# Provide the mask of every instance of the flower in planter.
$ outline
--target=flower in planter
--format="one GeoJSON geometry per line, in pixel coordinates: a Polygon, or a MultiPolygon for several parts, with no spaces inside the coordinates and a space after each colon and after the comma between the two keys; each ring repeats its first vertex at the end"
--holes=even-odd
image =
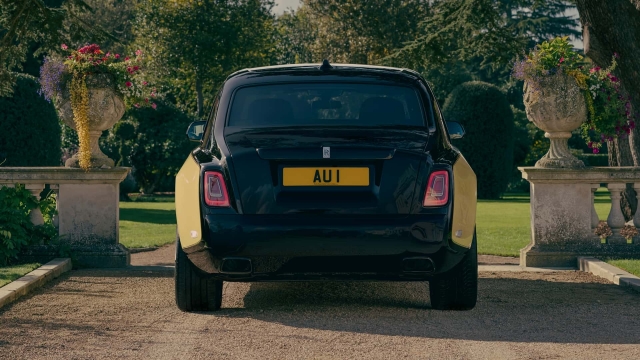
{"type": "Polygon", "coordinates": [[[142,100],[149,97],[152,92],[151,89],[145,88],[148,84],[142,77],[144,62],[141,51],[136,51],[136,57],[132,58],[126,57],[122,61],[120,54],[104,53],[97,44],[86,45],[76,50],[69,49],[67,45],[62,44],[61,48],[68,54],[62,58],[46,57],[42,67],[40,79],[41,87],[40,93],[48,100],[55,99],[56,95],[61,95],[64,85],[68,85],[73,116],[80,142],[79,157],[80,167],[86,170],[91,166],[91,147],[89,133],[89,93],[86,81],[88,75],[107,74],[114,80],[116,85],[114,91],[123,98],[126,106],[151,106],[142,100]]]}
{"type": "Polygon", "coordinates": [[[568,37],[560,37],[538,44],[531,53],[522,59],[517,59],[513,68],[512,75],[515,79],[526,81],[535,87],[539,83],[542,78],[565,73],[575,77],[577,73],[580,73],[580,68],[583,64],[583,57],[573,50],[572,46],[568,41],[568,37]]]}
{"type": "Polygon", "coordinates": [[[617,54],[613,56],[611,66],[605,69],[595,66],[586,73],[586,85],[585,98],[588,109],[588,119],[582,126],[582,137],[588,142],[592,142],[590,147],[596,154],[604,142],[611,141],[616,138],[626,138],[635,127],[635,116],[631,110],[630,97],[622,91],[620,81],[613,73],[617,66],[617,54]]]}
{"type": "Polygon", "coordinates": [[[597,66],[589,68],[583,57],[574,51],[567,37],[559,37],[550,41],[541,43],[526,57],[515,62],[512,72],[512,77],[518,80],[526,81],[534,91],[538,91],[540,82],[543,78],[564,73],[573,77],[583,93],[587,107],[588,117],[581,127],[582,137],[596,155],[605,142],[628,136],[635,127],[635,115],[631,110],[631,104],[629,96],[622,91],[620,81],[614,74],[619,57],[617,53],[613,55],[611,66],[605,69],[597,66]]]}

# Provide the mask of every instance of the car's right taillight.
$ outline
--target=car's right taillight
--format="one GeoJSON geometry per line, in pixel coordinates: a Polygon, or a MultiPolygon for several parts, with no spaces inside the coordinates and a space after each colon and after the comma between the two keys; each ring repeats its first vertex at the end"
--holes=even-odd
{"type": "Polygon", "coordinates": [[[441,206],[447,204],[449,192],[449,173],[445,170],[438,170],[431,173],[428,183],[423,202],[423,207],[441,206]]]}
{"type": "Polygon", "coordinates": [[[207,171],[204,175],[204,190],[205,200],[206,204],[210,206],[221,207],[229,207],[229,199],[224,179],[220,172],[211,171],[207,171]]]}

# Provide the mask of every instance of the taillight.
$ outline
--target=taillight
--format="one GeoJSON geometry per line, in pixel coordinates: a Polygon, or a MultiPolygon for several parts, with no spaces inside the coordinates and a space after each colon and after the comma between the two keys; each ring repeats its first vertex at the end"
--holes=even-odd
{"type": "Polygon", "coordinates": [[[441,206],[447,204],[448,200],[449,188],[449,176],[448,171],[442,170],[438,170],[440,171],[435,171],[430,175],[423,203],[423,207],[441,206]]]}
{"type": "Polygon", "coordinates": [[[221,173],[209,171],[204,173],[204,188],[205,200],[206,204],[210,206],[223,207],[229,207],[229,199],[227,191],[223,177],[221,173]]]}

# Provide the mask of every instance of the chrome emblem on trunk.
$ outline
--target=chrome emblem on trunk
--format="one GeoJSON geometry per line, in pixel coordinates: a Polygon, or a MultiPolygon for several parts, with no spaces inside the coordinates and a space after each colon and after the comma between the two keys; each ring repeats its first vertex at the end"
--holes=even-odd
{"type": "Polygon", "coordinates": [[[330,158],[330,147],[323,147],[323,158],[330,158]]]}

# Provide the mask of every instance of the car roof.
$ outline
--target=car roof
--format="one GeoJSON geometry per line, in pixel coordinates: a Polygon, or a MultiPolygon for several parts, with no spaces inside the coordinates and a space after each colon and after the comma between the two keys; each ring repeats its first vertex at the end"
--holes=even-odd
{"type": "Polygon", "coordinates": [[[370,76],[395,78],[400,77],[411,78],[412,80],[421,79],[420,74],[415,71],[408,69],[382,66],[355,64],[329,64],[332,66],[327,69],[322,69],[322,64],[312,63],[306,63],[304,64],[291,64],[261,67],[244,69],[236,72],[228,76],[227,80],[234,78],[245,77],[250,77],[254,75],[266,76],[271,75],[277,76],[286,74],[299,75],[311,75],[316,76],[320,74],[336,75],[370,76]]]}

